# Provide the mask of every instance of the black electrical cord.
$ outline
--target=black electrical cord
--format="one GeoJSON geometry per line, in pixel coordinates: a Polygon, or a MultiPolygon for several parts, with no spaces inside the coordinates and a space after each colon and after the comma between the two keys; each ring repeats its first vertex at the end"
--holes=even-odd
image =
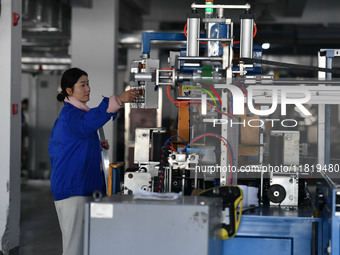
{"type": "Polygon", "coordinates": [[[246,64],[250,64],[257,63],[269,65],[278,66],[288,68],[300,69],[305,70],[314,71],[318,71],[336,74],[340,74],[340,70],[338,69],[322,68],[311,66],[299,65],[297,64],[285,63],[273,61],[258,59],[244,58],[240,58],[239,61],[241,61],[245,63],[246,64]]]}

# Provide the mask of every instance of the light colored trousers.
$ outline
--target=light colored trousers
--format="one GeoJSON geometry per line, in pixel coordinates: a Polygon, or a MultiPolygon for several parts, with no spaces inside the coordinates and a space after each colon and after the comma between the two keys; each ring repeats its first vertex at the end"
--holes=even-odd
{"type": "Polygon", "coordinates": [[[62,235],[63,255],[83,255],[84,237],[84,207],[86,202],[89,201],[89,197],[75,196],[63,200],[55,201],[55,205],[61,230],[62,235]]]}

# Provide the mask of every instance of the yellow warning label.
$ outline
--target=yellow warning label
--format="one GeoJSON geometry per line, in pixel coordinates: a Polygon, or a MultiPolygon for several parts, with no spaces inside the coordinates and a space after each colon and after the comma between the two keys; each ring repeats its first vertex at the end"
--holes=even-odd
{"type": "Polygon", "coordinates": [[[201,90],[201,86],[182,86],[182,90],[201,90]]]}

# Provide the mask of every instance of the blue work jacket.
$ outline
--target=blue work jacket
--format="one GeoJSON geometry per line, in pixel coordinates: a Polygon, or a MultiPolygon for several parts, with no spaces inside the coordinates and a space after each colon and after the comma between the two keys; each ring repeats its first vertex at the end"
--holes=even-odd
{"type": "Polygon", "coordinates": [[[97,131],[101,127],[113,117],[114,120],[118,113],[106,113],[108,107],[109,99],[105,97],[98,107],[92,108],[87,112],[78,108],[67,102],[59,114],[59,118],[56,121],[52,130],[49,143],[49,152],[52,171],[50,176],[51,184],[51,190],[55,201],[61,200],[74,196],[91,196],[94,191],[99,190],[105,194],[105,184],[103,174],[101,170],[101,146],[97,131]]]}

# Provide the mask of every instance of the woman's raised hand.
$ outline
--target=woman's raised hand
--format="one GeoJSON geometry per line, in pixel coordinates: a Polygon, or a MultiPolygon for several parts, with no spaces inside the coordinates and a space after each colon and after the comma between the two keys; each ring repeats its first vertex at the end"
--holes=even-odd
{"type": "Polygon", "coordinates": [[[122,93],[122,94],[118,96],[119,100],[123,103],[129,103],[133,102],[138,95],[139,94],[135,93],[135,89],[131,89],[131,90],[126,91],[122,93]]]}

